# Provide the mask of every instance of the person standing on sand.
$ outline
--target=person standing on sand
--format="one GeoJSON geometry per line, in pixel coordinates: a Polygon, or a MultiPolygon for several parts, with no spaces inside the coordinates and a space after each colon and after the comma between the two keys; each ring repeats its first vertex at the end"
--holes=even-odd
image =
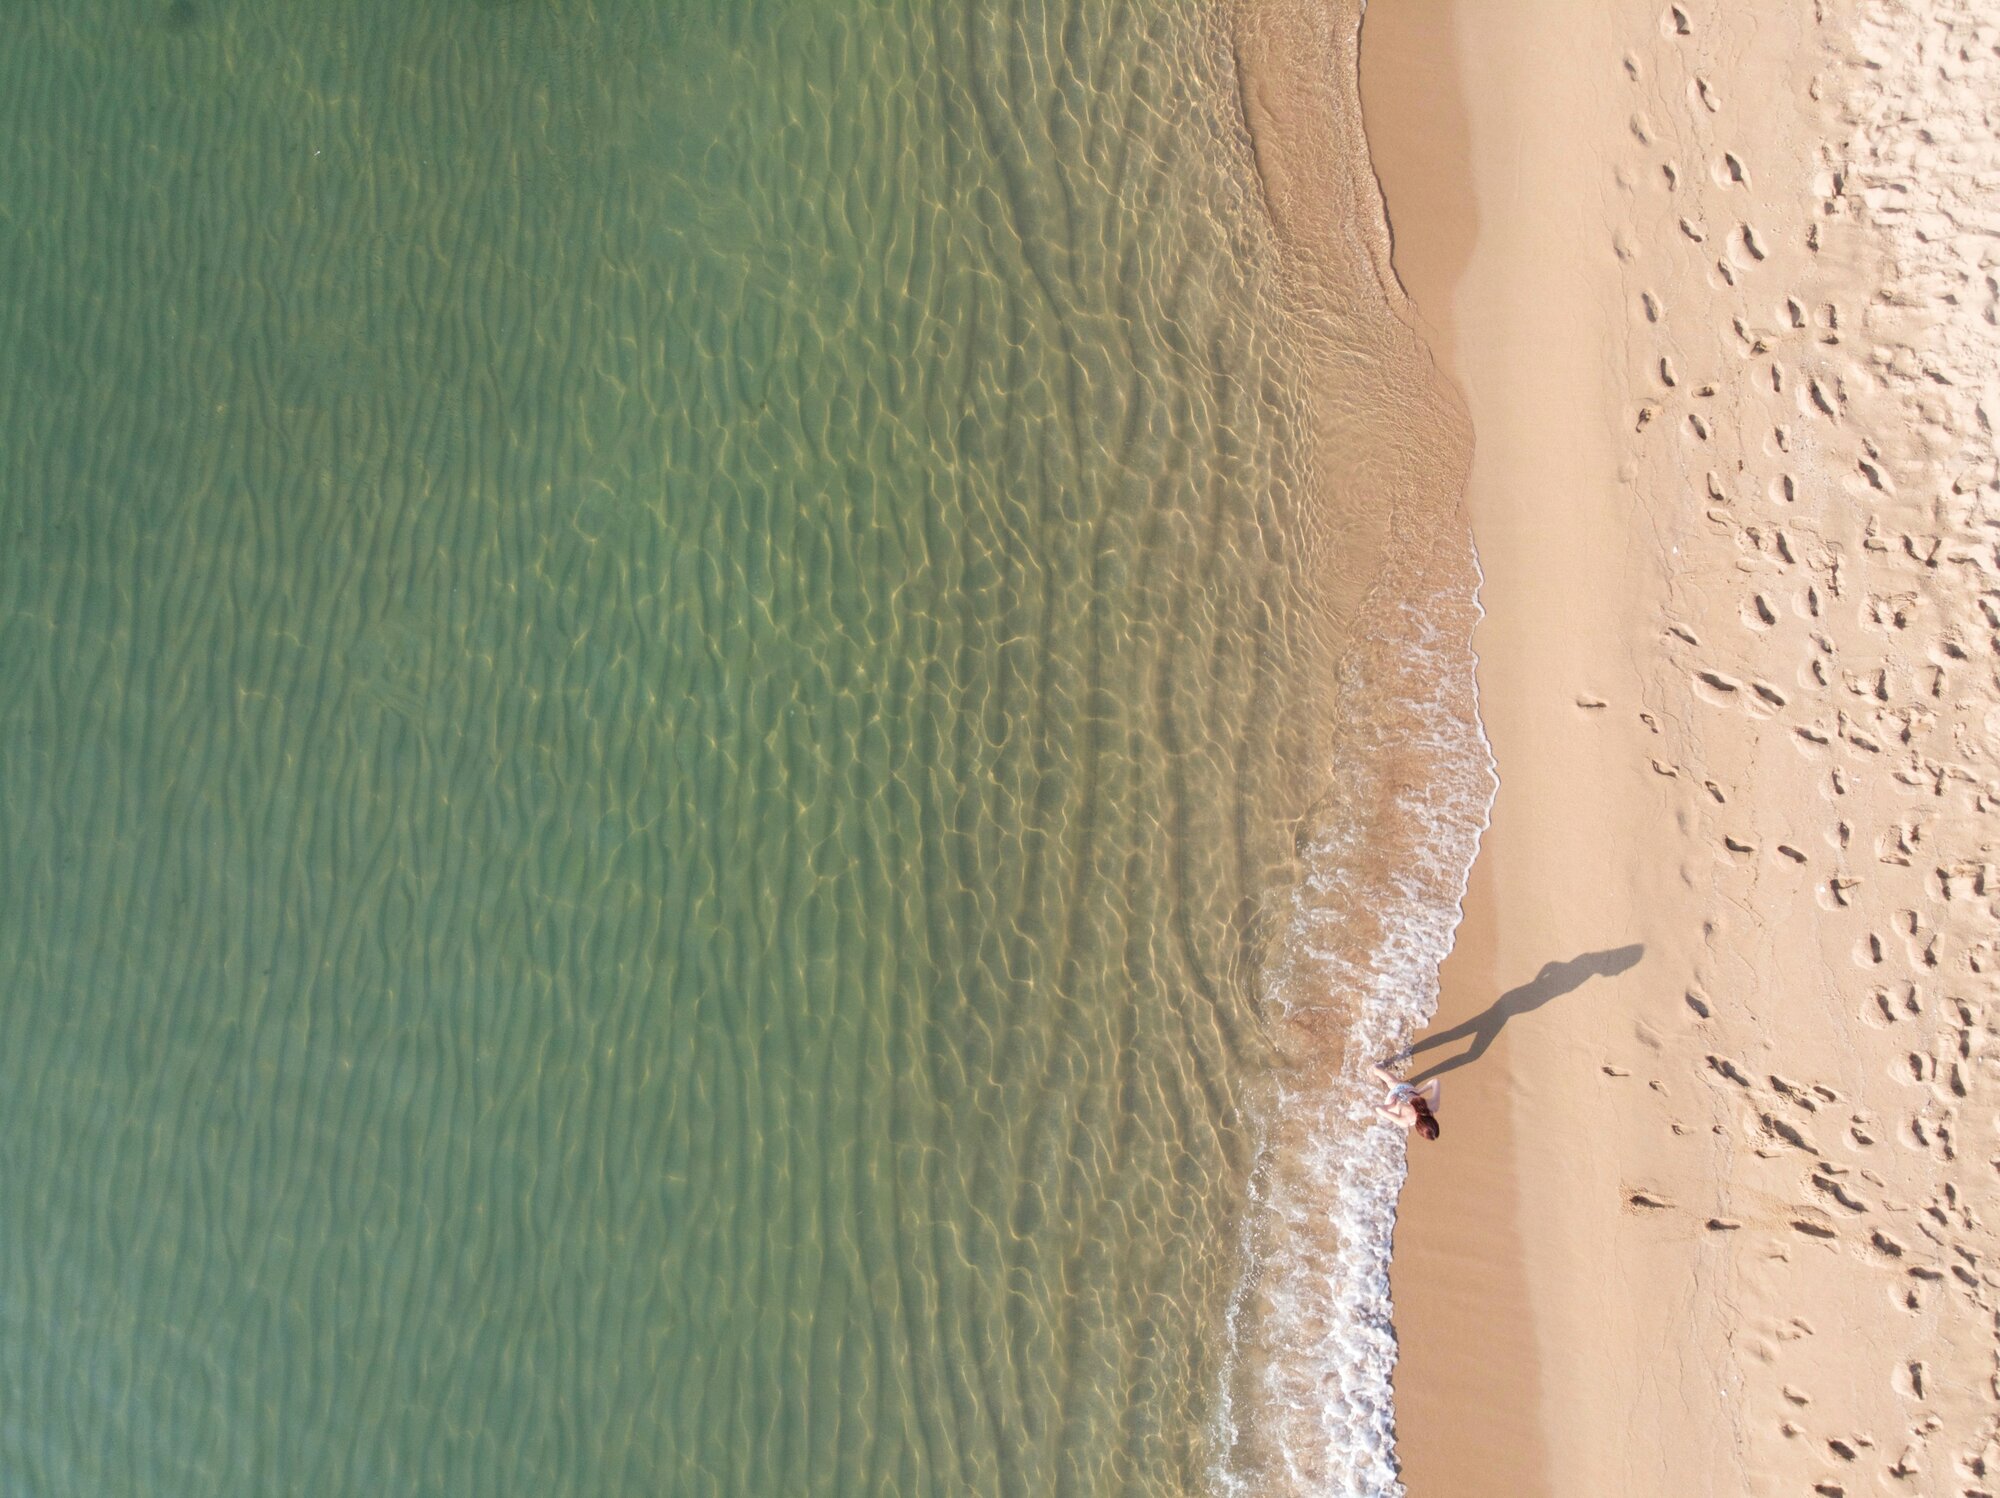
{"type": "Polygon", "coordinates": [[[1434,1141],[1440,1136],[1440,1126],[1435,1115],[1441,1098],[1441,1082],[1436,1077],[1416,1087],[1398,1080],[1381,1062],[1371,1065],[1372,1073],[1390,1089],[1387,1097],[1376,1105],[1377,1111],[1385,1117],[1434,1141]]]}

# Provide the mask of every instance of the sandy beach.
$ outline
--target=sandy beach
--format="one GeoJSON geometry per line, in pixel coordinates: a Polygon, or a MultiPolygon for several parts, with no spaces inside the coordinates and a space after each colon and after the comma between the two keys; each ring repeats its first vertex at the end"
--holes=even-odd
{"type": "Polygon", "coordinates": [[[1411,1069],[1444,1077],[1443,1141],[1413,1147],[1394,1261],[1399,1459],[1411,1494],[1986,1493],[1997,1483],[1994,1253],[1996,820],[1996,616],[1994,130],[1999,24],[1969,3],[1726,5],[1531,0],[1499,7],[1377,0],[1364,27],[1361,68],[1367,131],[1395,237],[1395,264],[1475,429],[1469,503],[1485,577],[1479,686],[1502,782],[1435,1022],[1411,1069]]]}

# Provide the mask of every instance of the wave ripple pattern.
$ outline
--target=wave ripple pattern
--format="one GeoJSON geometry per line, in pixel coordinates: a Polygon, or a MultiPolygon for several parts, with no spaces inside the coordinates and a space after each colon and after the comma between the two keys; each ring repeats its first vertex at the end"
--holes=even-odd
{"type": "Polygon", "coordinates": [[[33,0],[11,8],[0,72],[0,1356],[0,1489],[49,1495],[1185,1493],[1206,1486],[1256,1146],[1245,1110],[1268,1059],[1255,1001],[1261,914],[1285,887],[1332,639],[1305,523],[1295,360],[1267,317],[1225,55],[1201,7],[1169,4],[551,0],[33,0]]]}

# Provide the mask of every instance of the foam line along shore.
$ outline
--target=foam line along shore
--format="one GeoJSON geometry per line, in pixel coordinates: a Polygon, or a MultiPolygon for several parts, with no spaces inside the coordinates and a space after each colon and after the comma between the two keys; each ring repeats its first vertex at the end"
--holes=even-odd
{"type": "Polygon", "coordinates": [[[1222,1485],[1231,1492],[1364,1494],[1394,1491],[1388,1257],[1404,1144],[1375,1114],[1368,1062],[1395,1049],[1428,1016],[1492,789],[1490,758],[1478,723],[1470,647],[1479,578],[1462,501],[1468,429],[1391,267],[1389,232],[1361,124],[1357,52],[1360,6],[1246,5],[1236,40],[1237,75],[1264,208],[1276,231],[1289,321],[1312,354],[1322,505],[1336,524],[1379,527],[1379,567],[1362,593],[1332,678],[1327,788],[1300,828],[1301,880],[1276,912],[1274,944],[1259,986],[1277,1035],[1278,1065],[1264,1120],[1245,1242],[1245,1277],[1232,1310],[1232,1353],[1224,1409],[1222,1485]]]}

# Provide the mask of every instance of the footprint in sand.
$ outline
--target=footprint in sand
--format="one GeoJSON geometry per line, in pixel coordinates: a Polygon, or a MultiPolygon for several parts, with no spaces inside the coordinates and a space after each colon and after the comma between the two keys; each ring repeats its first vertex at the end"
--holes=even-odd
{"type": "Polygon", "coordinates": [[[1772,1089],[1785,1101],[1810,1113],[1817,1112],[1821,1101],[1804,1086],[1772,1074],[1768,1079],[1772,1089]]]}
{"type": "Polygon", "coordinates": [[[1710,1054],[1705,1057],[1706,1064],[1714,1072],[1741,1087],[1749,1088],[1753,1085],[1747,1075],[1731,1061],[1725,1058],[1710,1054]]]}
{"type": "Polygon", "coordinates": [[[1742,701],[1742,684],[1732,678],[1717,671],[1706,669],[1697,669],[1693,674],[1693,687],[1695,695],[1703,701],[1716,706],[1733,705],[1742,701]]]}
{"type": "Polygon", "coordinates": [[[1889,1260],[1901,1260],[1907,1251],[1905,1245],[1879,1229],[1870,1233],[1869,1245],[1875,1253],[1889,1260]]]}
{"type": "Polygon", "coordinates": [[[1921,1401],[1927,1397],[1928,1369],[1922,1361],[1910,1361],[1897,1369],[1892,1379],[1892,1385],[1897,1393],[1908,1399],[1921,1401]]]}
{"type": "Polygon", "coordinates": [[[1836,1168],[1823,1161],[1808,1178],[1808,1184],[1821,1195],[1834,1202],[1849,1214],[1866,1215],[1870,1210],[1869,1204],[1851,1191],[1843,1184],[1825,1173],[1836,1168]]]}

